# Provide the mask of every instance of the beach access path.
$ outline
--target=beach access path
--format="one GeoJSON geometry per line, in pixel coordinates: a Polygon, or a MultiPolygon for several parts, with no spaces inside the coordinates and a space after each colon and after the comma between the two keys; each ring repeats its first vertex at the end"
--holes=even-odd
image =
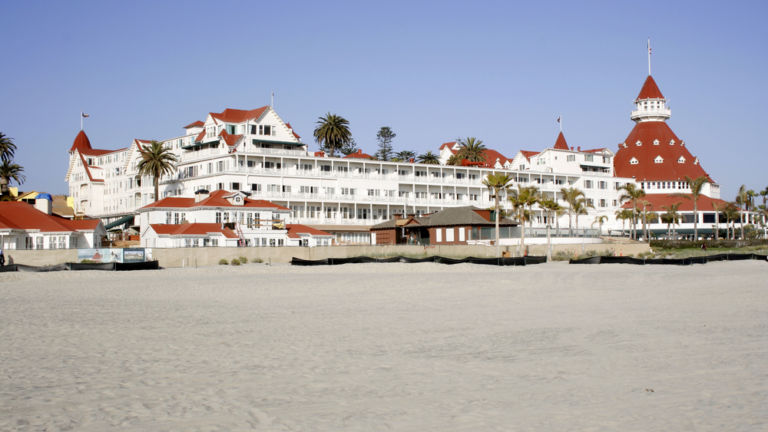
{"type": "Polygon", "coordinates": [[[65,430],[92,431],[213,431],[218,430],[307,431],[507,431],[614,430],[631,431],[768,431],[768,264],[755,260],[686,266],[572,265],[557,263],[520,267],[425,264],[356,264],[302,268],[259,264],[120,273],[99,271],[0,274],[0,431],[65,430]]]}

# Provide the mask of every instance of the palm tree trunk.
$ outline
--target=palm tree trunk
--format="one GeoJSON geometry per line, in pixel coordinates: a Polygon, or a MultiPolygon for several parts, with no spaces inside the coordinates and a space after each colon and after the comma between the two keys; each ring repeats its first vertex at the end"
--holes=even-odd
{"type": "Polygon", "coordinates": [[[718,241],[719,239],[719,214],[716,210],[715,215],[715,241],[718,241]]]}
{"type": "Polygon", "coordinates": [[[572,217],[572,211],[569,207],[569,237],[573,237],[572,217]]]}
{"type": "Polygon", "coordinates": [[[740,222],[741,239],[744,240],[745,235],[744,232],[744,213],[742,212],[740,212],[739,222],[740,222]]]}
{"type": "Polygon", "coordinates": [[[694,209],[693,208],[694,224],[694,241],[698,241],[698,233],[697,228],[698,218],[697,205],[697,201],[696,196],[693,201],[693,205],[694,209]]]}
{"type": "Polygon", "coordinates": [[[159,180],[157,174],[154,178],[153,182],[154,184],[154,200],[155,202],[159,200],[159,180]]]}
{"type": "Polygon", "coordinates": [[[497,252],[497,257],[501,257],[499,226],[500,215],[499,202],[499,190],[495,190],[495,196],[495,240],[497,252]]]}
{"type": "MultiPolygon", "coordinates": [[[[524,253],[525,233],[525,222],[523,219],[523,223],[521,225],[521,239],[519,251],[519,255],[522,257],[524,253]]],[[[523,213],[525,210],[523,206],[523,208],[523,213]]]]}

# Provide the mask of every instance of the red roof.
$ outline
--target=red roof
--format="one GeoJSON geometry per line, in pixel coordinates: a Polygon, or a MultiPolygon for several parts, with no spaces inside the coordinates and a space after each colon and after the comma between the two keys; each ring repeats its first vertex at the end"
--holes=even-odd
{"type": "Polygon", "coordinates": [[[202,236],[214,233],[219,233],[228,238],[237,238],[237,236],[230,228],[222,228],[221,224],[213,223],[187,223],[185,224],[152,224],[150,225],[158,235],[187,236],[202,236]]]}
{"type": "Polygon", "coordinates": [[[361,149],[358,149],[357,152],[348,154],[343,158],[350,158],[369,159],[374,159],[372,156],[367,154],[363,153],[361,149]]]}
{"type": "Polygon", "coordinates": [[[198,120],[186,126],[184,126],[184,130],[185,129],[196,127],[200,127],[204,126],[204,124],[203,122],[198,120]]]}
{"type": "Polygon", "coordinates": [[[664,97],[651,75],[649,75],[645,81],[636,100],[647,99],[663,99],[664,97]]]}
{"type": "Polygon", "coordinates": [[[222,130],[219,135],[220,136],[224,139],[225,143],[230,146],[234,146],[235,144],[243,135],[239,135],[229,134],[224,130],[222,130]]]}
{"type": "Polygon", "coordinates": [[[300,139],[300,136],[295,132],[290,124],[290,123],[285,122],[286,126],[290,129],[295,138],[300,139]]]}
{"type": "Polygon", "coordinates": [[[251,110],[241,110],[228,108],[220,113],[209,113],[214,119],[229,123],[241,123],[255,118],[259,118],[266,110],[268,106],[263,107],[251,110]]]}
{"type": "Polygon", "coordinates": [[[206,132],[205,130],[202,130],[195,139],[196,142],[199,142],[203,140],[205,136],[206,132]]]}
{"type": "Polygon", "coordinates": [[[100,223],[99,219],[73,221],[54,215],[49,215],[38,210],[33,205],[23,202],[11,201],[9,202],[0,202],[0,229],[39,230],[43,232],[94,231],[100,223]]]}
{"type": "Polygon", "coordinates": [[[142,209],[151,208],[182,208],[205,207],[235,207],[258,208],[267,208],[284,211],[289,211],[290,209],[268,201],[248,198],[245,198],[243,206],[237,206],[230,203],[225,197],[232,194],[224,190],[218,190],[210,193],[208,197],[196,203],[195,198],[173,197],[167,197],[155,202],[142,207],[142,209]]]}
{"type": "Polygon", "coordinates": [[[94,179],[90,171],[90,167],[87,162],[82,153],[79,153],[80,158],[85,171],[90,181],[103,182],[105,181],[102,179],[94,179]]]}
{"type": "Polygon", "coordinates": [[[532,151],[520,150],[520,151],[526,159],[530,160],[531,157],[539,154],[541,152],[532,151]]]}
{"type": "MultiPolygon", "coordinates": [[[[664,206],[669,206],[680,202],[679,211],[693,211],[693,201],[682,196],[684,194],[648,194],[638,202],[638,206],[642,208],[641,201],[646,201],[650,203],[650,210],[656,212],[660,212],[664,211],[664,206]]],[[[699,195],[697,202],[697,211],[710,211],[714,210],[713,203],[719,206],[727,204],[725,200],[712,198],[704,195],[699,195]]],[[[623,208],[632,208],[632,201],[628,201],[623,204],[623,208]]]]}
{"type": "Polygon", "coordinates": [[[314,236],[333,236],[330,233],[307,226],[299,224],[286,224],[287,233],[289,238],[299,238],[299,234],[308,234],[314,236]]]}
{"type": "Polygon", "coordinates": [[[702,176],[709,177],[700,164],[696,163],[696,159],[688,150],[665,122],[661,121],[638,122],[617,152],[614,159],[615,174],[619,177],[631,177],[638,181],[667,181],[684,180],[685,176],[696,178],[702,176]],[[656,159],[659,155],[664,162],[656,163],[656,159]],[[638,161],[635,165],[631,163],[633,157],[638,161]],[[658,139],[658,145],[653,144],[658,139]]]}
{"type": "Polygon", "coordinates": [[[447,142],[442,144],[439,148],[439,150],[441,150],[445,148],[447,148],[454,154],[458,151],[453,149],[453,148],[456,143],[456,141],[451,141],[453,142],[447,142]]]}
{"type": "Polygon", "coordinates": [[[69,151],[71,152],[77,150],[82,153],[92,149],[90,142],[87,136],[82,129],[77,135],[73,142],[73,143],[69,151]]]}
{"type": "Polygon", "coordinates": [[[314,152],[314,156],[317,157],[325,157],[325,152],[321,151],[316,151],[318,152],[314,152]]]}
{"type": "Polygon", "coordinates": [[[561,131],[558,136],[555,144],[554,149],[566,150],[570,150],[565,139],[564,136],[563,132],[561,131]]]}

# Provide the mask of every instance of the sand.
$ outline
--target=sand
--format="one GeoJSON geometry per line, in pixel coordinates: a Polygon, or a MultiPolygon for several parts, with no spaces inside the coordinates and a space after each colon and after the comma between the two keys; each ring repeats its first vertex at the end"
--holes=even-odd
{"type": "Polygon", "coordinates": [[[100,272],[0,273],[0,430],[157,431],[383,431],[724,431],[768,431],[768,263],[749,261],[688,266],[570,265],[564,263],[504,268],[466,264],[368,264],[305,268],[257,265],[124,273],[100,272]]]}

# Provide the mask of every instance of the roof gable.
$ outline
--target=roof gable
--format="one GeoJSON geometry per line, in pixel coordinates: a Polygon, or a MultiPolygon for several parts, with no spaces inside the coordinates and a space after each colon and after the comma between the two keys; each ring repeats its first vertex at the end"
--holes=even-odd
{"type": "Polygon", "coordinates": [[[664,97],[652,76],[648,75],[640,91],[636,100],[649,99],[664,99],[664,97]]]}

